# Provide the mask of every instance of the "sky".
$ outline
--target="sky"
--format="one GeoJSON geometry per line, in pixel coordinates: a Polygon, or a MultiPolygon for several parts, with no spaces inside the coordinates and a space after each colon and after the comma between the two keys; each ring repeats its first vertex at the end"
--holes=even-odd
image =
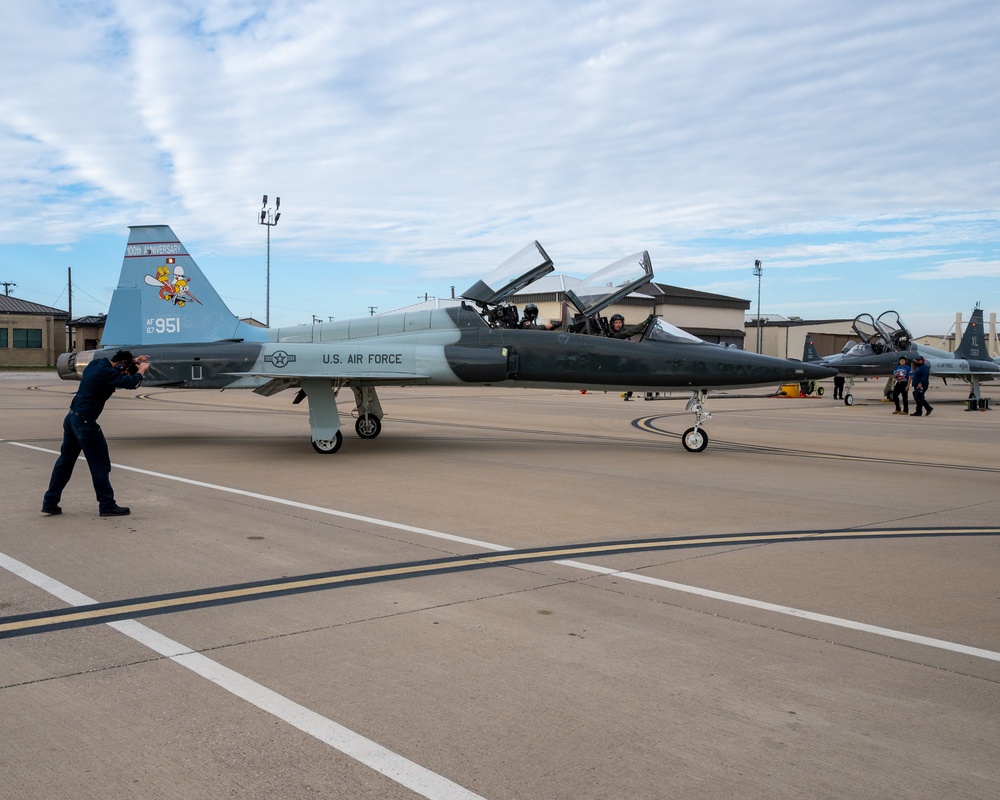
{"type": "Polygon", "coordinates": [[[270,322],[280,326],[379,313],[465,289],[530,242],[538,239],[562,274],[583,277],[629,254],[648,249],[658,281],[747,299],[758,310],[754,260],[762,260],[760,312],[825,320],[896,309],[915,334],[944,334],[977,303],[1000,316],[1000,5],[993,0],[772,0],[530,1],[344,0],[8,0],[0,12],[0,278],[18,298],[66,309],[68,269],[72,270],[74,316],[107,312],[131,224],[169,224],[236,315],[266,319],[267,234],[270,230],[270,322]],[[270,228],[258,224],[263,195],[281,198],[280,223],[270,228]]]}

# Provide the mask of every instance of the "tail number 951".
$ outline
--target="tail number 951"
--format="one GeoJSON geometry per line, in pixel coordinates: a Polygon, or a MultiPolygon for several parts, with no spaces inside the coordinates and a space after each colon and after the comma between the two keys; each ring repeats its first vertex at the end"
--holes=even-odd
{"type": "Polygon", "coordinates": [[[179,318],[148,318],[146,324],[146,334],[168,334],[179,333],[181,328],[181,322],[179,318]]]}

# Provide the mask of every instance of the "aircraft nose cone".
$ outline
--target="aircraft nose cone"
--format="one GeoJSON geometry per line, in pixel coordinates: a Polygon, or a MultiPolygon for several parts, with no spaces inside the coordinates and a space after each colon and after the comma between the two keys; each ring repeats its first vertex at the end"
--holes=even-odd
{"type": "Polygon", "coordinates": [[[837,374],[838,370],[834,368],[810,363],[803,362],[804,378],[808,380],[820,380],[826,378],[831,378],[837,374]]]}

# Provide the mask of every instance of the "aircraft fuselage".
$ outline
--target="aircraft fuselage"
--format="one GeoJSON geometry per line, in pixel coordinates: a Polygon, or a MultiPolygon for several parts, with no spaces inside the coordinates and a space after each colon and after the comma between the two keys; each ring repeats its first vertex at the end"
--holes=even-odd
{"type": "MultiPolygon", "coordinates": [[[[144,385],[186,388],[261,388],[273,381],[287,380],[287,389],[303,378],[339,381],[341,385],[394,385],[398,384],[483,385],[540,388],[657,391],[672,389],[692,391],[730,386],[775,385],[790,378],[788,361],[703,342],[637,342],[573,333],[489,328],[468,308],[450,308],[380,317],[382,332],[352,336],[350,330],[330,323],[271,331],[273,341],[130,345],[133,350],[151,356],[151,366],[144,385]]],[[[63,355],[57,368],[63,377],[78,376],[93,357],[107,356],[110,350],[63,355]]],[[[833,374],[827,367],[802,363],[800,380],[819,379],[833,374]]]]}

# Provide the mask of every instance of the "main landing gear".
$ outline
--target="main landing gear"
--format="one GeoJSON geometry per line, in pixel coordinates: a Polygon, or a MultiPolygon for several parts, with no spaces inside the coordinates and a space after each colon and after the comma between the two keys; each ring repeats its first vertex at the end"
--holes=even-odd
{"type": "Polygon", "coordinates": [[[703,409],[707,394],[706,390],[701,390],[692,394],[686,406],[686,410],[695,412],[695,425],[685,431],[682,437],[682,443],[687,452],[702,452],[707,447],[709,439],[707,433],[701,429],[701,425],[711,419],[711,414],[703,409]]]}
{"type": "Polygon", "coordinates": [[[372,414],[367,413],[358,417],[355,424],[356,434],[363,439],[375,439],[380,433],[382,428],[380,418],[372,414]]]}
{"type": "Polygon", "coordinates": [[[351,387],[355,396],[356,404],[354,411],[357,416],[355,427],[357,435],[363,439],[374,439],[380,435],[382,428],[381,419],[385,416],[379,401],[375,387],[366,385],[351,387]]]}
{"type": "Polygon", "coordinates": [[[312,445],[313,449],[318,453],[323,454],[334,454],[339,450],[343,442],[343,436],[340,430],[337,430],[333,439],[313,440],[312,445]]]}
{"type": "MultiPolygon", "coordinates": [[[[343,435],[340,426],[340,417],[335,400],[344,383],[333,381],[303,380],[301,388],[293,403],[299,403],[308,396],[313,449],[319,454],[333,454],[339,451],[343,442],[343,435]]],[[[360,439],[374,439],[380,435],[382,428],[381,420],[384,414],[374,386],[351,386],[357,403],[354,412],[357,416],[354,428],[360,439]]]]}

